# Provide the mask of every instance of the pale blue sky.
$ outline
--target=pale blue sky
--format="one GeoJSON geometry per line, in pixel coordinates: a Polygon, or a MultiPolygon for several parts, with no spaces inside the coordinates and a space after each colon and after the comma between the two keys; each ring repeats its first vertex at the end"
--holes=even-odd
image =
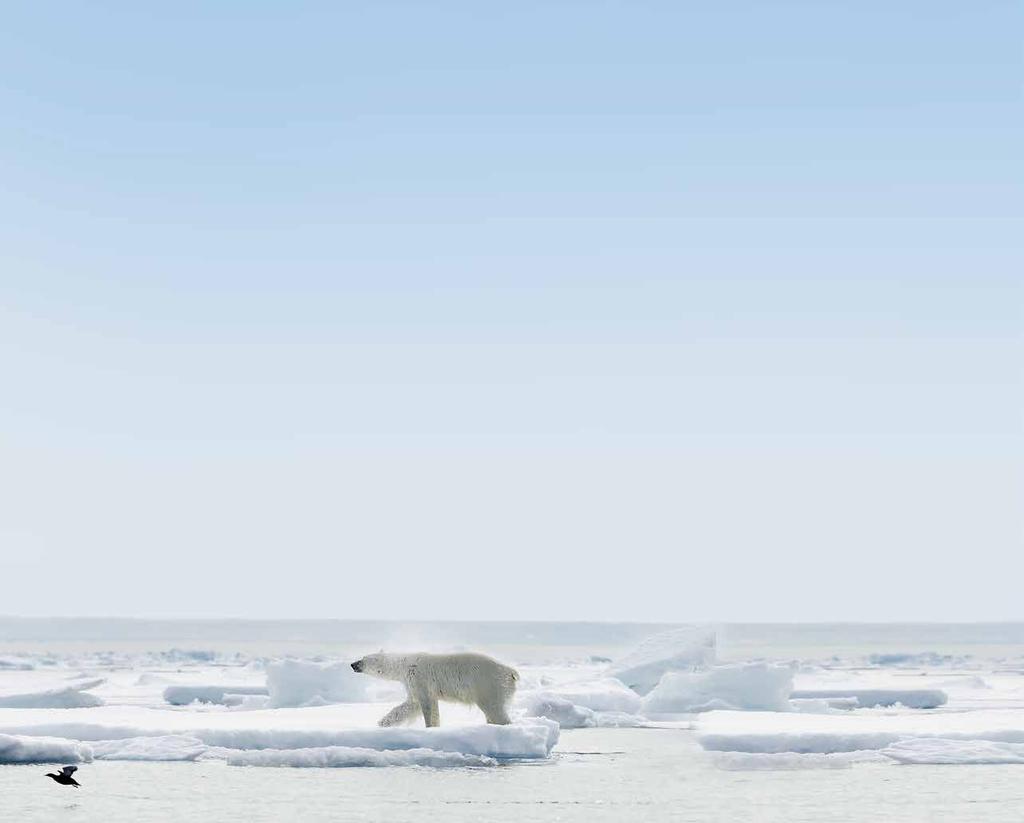
{"type": "Polygon", "coordinates": [[[731,620],[1023,619],[1024,499],[1022,52],[1023,10],[1017,2],[737,2],[441,3],[13,3],[0,30],[0,567],[4,613],[169,616],[731,620]]]}

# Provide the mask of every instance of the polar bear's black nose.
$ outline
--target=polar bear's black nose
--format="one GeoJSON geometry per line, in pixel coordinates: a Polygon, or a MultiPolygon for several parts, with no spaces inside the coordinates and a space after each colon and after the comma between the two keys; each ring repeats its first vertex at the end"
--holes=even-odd
{"type": "Polygon", "coordinates": [[[351,668],[356,672],[361,672],[363,667],[362,661],[356,661],[351,664],[351,668]]]}

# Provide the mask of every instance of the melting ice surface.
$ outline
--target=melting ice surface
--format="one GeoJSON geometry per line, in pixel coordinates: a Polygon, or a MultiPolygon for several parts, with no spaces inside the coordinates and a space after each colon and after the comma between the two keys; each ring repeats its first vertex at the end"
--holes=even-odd
{"type": "MultiPolygon", "coordinates": [[[[509,803],[509,820],[522,802],[564,802],[566,819],[678,816],[688,809],[690,819],[729,819],[721,804],[738,803],[732,819],[743,819],[742,797],[769,779],[773,795],[820,780],[824,797],[850,790],[849,818],[928,819],[921,808],[866,810],[873,782],[943,785],[925,777],[929,769],[961,765],[961,800],[973,779],[998,797],[999,770],[1024,765],[1024,626],[950,627],[932,635],[930,627],[699,627],[574,624],[289,624],[150,627],[150,636],[136,624],[69,627],[0,620],[0,765],[0,786],[19,819],[32,819],[40,767],[79,762],[93,797],[107,797],[103,781],[164,768],[159,780],[191,781],[216,769],[216,782],[248,787],[246,773],[262,772],[261,797],[278,791],[295,801],[291,773],[365,774],[346,785],[360,799],[381,773],[435,772],[443,782],[417,792],[418,778],[404,777],[401,786],[412,811],[440,791],[448,800],[425,817],[480,819],[480,807],[459,807],[458,802],[509,803]],[[354,674],[348,661],[381,648],[394,651],[479,649],[517,667],[521,677],[510,726],[488,726],[475,708],[441,704],[442,728],[377,728],[376,721],[404,697],[403,687],[354,674]],[[692,786],[695,778],[722,791],[718,805],[704,809],[692,786]]],[[[372,818],[391,806],[379,797],[359,813],[372,818]]],[[[325,798],[323,819],[330,819],[336,794],[325,798]]],[[[112,819],[98,799],[94,819],[112,819]]],[[[250,807],[239,819],[264,819],[250,807]]],[[[53,819],[54,809],[42,810],[39,819],[53,819]]]]}

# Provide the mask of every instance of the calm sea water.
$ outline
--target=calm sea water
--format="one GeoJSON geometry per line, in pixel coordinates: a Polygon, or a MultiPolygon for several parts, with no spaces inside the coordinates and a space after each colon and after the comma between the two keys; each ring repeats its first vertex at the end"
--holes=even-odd
{"type": "Polygon", "coordinates": [[[860,764],[851,769],[762,772],[727,771],[715,768],[686,731],[655,729],[593,730],[564,731],[558,754],[548,763],[473,770],[404,768],[323,770],[236,768],[217,763],[95,763],[81,768],[82,790],[53,786],[40,766],[0,766],[0,808],[4,820],[91,823],[111,821],[220,821],[224,823],[271,821],[497,821],[524,823],[528,821],[824,821],[982,821],[1014,823],[1024,818],[1024,766],[943,767],[860,764]]]}

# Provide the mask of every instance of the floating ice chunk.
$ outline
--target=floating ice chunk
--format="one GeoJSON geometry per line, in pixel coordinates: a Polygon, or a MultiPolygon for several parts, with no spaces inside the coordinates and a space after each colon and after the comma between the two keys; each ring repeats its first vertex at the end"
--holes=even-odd
{"type": "Polygon", "coordinates": [[[1024,764],[1024,744],[987,740],[965,740],[942,738],[917,738],[897,742],[881,750],[881,754],[904,764],[936,764],[959,765],[998,764],[1024,764]]]}
{"type": "Polygon", "coordinates": [[[604,678],[599,680],[585,681],[550,687],[544,690],[548,693],[565,699],[576,705],[581,706],[596,712],[620,712],[630,714],[635,714],[640,711],[642,699],[633,691],[616,678],[604,678]]]}
{"type": "Polygon", "coordinates": [[[587,707],[579,706],[564,698],[547,692],[535,692],[522,702],[527,716],[532,717],[545,718],[557,722],[562,729],[588,728],[596,726],[595,712],[587,707]]]}
{"type": "Polygon", "coordinates": [[[368,678],[353,671],[348,663],[325,664],[294,659],[286,659],[268,664],[266,671],[268,692],[270,697],[269,706],[277,708],[321,705],[340,702],[362,702],[368,700],[368,678]]]}
{"type": "Polygon", "coordinates": [[[163,693],[164,700],[168,703],[174,705],[188,705],[194,702],[228,705],[225,701],[226,695],[268,695],[268,688],[259,686],[250,687],[233,685],[228,686],[206,685],[194,686],[173,685],[166,687],[163,693]]]}
{"type": "Polygon", "coordinates": [[[105,703],[101,698],[87,692],[105,682],[102,678],[71,683],[63,686],[22,694],[0,694],[0,708],[84,708],[100,706],[105,703]]]}
{"type": "Polygon", "coordinates": [[[873,689],[843,688],[823,690],[794,690],[790,696],[795,699],[823,699],[829,701],[854,698],[859,708],[893,706],[898,704],[907,708],[920,709],[935,708],[946,704],[948,698],[944,691],[936,689],[873,689]]]}
{"type": "Polygon", "coordinates": [[[647,719],[642,716],[623,712],[609,711],[594,711],[595,726],[599,728],[633,728],[647,725],[647,719]]]}
{"type": "Polygon", "coordinates": [[[792,711],[804,713],[827,713],[840,710],[848,711],[859,707],[858,701],[852,697],[839,697],[841,698],[819,699],[804,698],[792,699],[789,702],[792,711]]]}
{"type": "Polygon", "coordinates": [[[818,753],[804,754],[790,752],[774,753],[712,752],[712,761],[718,768],[730,771],[780,771],[830,769],[841,769],[850,768],[855,761],[882,759],[875,753],[844,753],[822,754],[818,753]]]}
{"type": "Polygon", "coordinates": [[[381,750],[365,748],[333,746],[303,749],[249,751],[230,754],[226,759],[230,766],[256,766],[318,768],[410,766],[422,766],[436,768],[461,767],[484,767],[498,765],[498,760],[487,756],[421,748],[402,750],[381,750]]]}
{"type": "Polygon", "coordinates": [[[193,737],[182,735],[163,735],[148,737],[137,737],[93,742],[91,746],[94,758],[98,760],[158,761],[192,761],[204,754],[208,747],[201,741],[193,737]]]}
{"type": "Polygon", "coordinates": [[[89,762],[92,758],[91,748],[77,741],[50,737],[35,737],[0,734],[0,764],[57,762],[66,763],[89,762]]]}
{"type": "Polygon", "coordinates": [[[884,749],[901,739],[898,734],[881,732],[840,733],[816,732],[788,733],[760,733],[704,734],[698,738],[701,745],[706,751],[717,751],[759,753],[773,753],[824,754],[884,749]]]}
{"type": "Polygon", "coordinates": [[[688,671],[710,665],[716,660],[716,635],[713,629],[699,626],[691,626],[666,631],[647,638],[632,652],[611,665],[607,673],[642,695],[646,694],[656,686],[665,672],[672,671],[688,671]]]}
{"type": "Polygon", "coordinates": [[[614,677],[595,680],[575,682],[541,689],[521,691],[517,694],[516,703],[528,716],[549,718],[559,723],[562,728],[584,728],[601,726],[620,727],[643,725],[644,719],[636,715],[640,708],[642,698],[614,677]]]}
{"type": "Polygon", "coordinates": [[[546,758],[559,738],[559,723],[543,718],[530,718],[510,725],[484,725],[442,728],[403,728],[399,727],[340,730],[325,732],[249,729],[240,730],[224,729],[197,730],[192,734],[208,745],[232,749],[291,749],[333,747],[373,749],[377,751],[423,749],[485,756],[501,760],[546,758]]]}
{"type": "Polygon", "coordinates": [[[788,711],[793,678],[790,667],[763,663],[720,665],[706,671],[690,672],[666,672],[658,685],[643,701],[642,712],[647,716],[708,711],[718,709],[733,709],[761,711],[788,711]]]}
{"type": "Polygon", "coordinates": [[[6,657],[0,657],[0,670],[4,670],[29,671],[35,669],[35,665],[31,662],[20,658],[6,657]]]}
{"type": "Polygon", "coordinates": [[[226,693],[223,698],[223,705],[230,707],[234,707],[251,710],[265,709],[269,707],[269,696],[257,694],[248,694],[226,693]]]}
{"type": "MultiPolygon", "coordinates": [[[[111,706],[65,713],[56,711],[22,710],[0,713],[0,732],[16,735],[49,736],[84,741],[105,741],[143,737],[181,736],[194,738],[207,746],[228,749],[292,749],[336,746],[394,750],[424,748],[508,759],[546,758],[558,740],[559,724],[543,718],[526,719],[506,726],[491,725],[449,726],[434,728],[406,728],[352,727],[358,706],[351,705],[309,709],[283,709],[262,711],[201,713],[139,707],[111,706]]],[[[372,707],[366,722],[374,722],[379,707],[372,707]]]]}

